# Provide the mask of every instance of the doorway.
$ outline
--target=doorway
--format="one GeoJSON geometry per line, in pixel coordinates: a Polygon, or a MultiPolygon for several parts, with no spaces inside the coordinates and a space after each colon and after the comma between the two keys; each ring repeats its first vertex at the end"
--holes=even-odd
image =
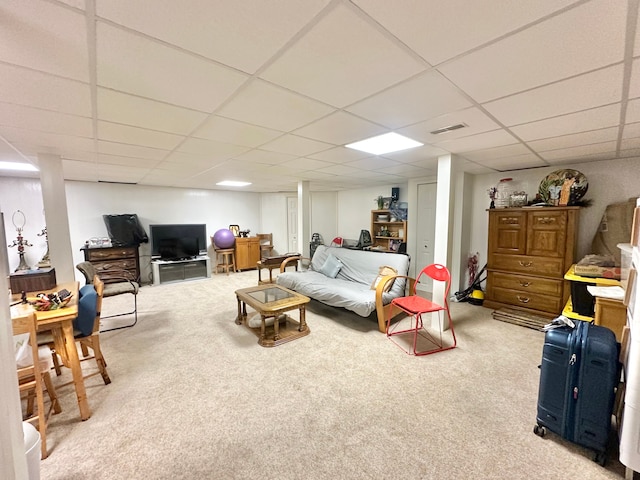
{"type": "Polygon", "coordinates": [[[298,252],[302,253],[298,246],[298,202],[297,197],[289,196],[287,199],[287,252],[298,252]]]}
{"type": "MultiPolygon", "coordinates": [[[[415,261],[416,277],[425,266],[434,263],[435,225],[437,182],[417,184],[417,205],[416,244],[416,257],[415,261]]],[[[418,289],[425,292],[432,292],[434,283],[430,280],[422,282],[418,285],[418,289]]]]}

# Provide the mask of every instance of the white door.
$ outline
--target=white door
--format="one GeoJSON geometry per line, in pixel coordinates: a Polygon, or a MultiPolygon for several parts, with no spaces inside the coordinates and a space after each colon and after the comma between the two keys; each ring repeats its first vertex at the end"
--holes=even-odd
{"type": "MultiPolygon", "coordinates": [[[[418,184],[417,207],[418,218],[416,228],[416,237],[417,242],[416,249],[417,257],[413,263],[416,268],[416,277],[424,267],[434,262],[435,226],[436,204],[436,199],[437,183],[418,184]]],[[[418,285],[418,289],[428,292],[432,292],[432,281],[422,282],[418,285]]]]}
{"type": "Polygon", "coordinates": [[[297,205],[298,207],[297,197],[287,197],[287,237],[288,241],[287,248],[287,252],[298,252],[302,253],[298,246],[298,228],[297,205]]]}

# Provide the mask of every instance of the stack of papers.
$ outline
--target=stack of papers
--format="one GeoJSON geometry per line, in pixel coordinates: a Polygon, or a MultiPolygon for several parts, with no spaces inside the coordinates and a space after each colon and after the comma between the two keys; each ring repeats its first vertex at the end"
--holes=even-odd
{"type": "Polygon", "coordinates": [[[625,292],[623,288],[619,286],[594,286],[588,285],[587,290],[592,296],[596,297],[611,298],[609,299],[624,300],[625,292]]]}

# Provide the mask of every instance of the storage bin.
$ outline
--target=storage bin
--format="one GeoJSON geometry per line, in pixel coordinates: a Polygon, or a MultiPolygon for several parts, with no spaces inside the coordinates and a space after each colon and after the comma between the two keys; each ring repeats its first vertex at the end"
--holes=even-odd
{"type": "Polygon", "coordinates": [[[585,277],[575,274],[575,265],[572,265],[568,272],[565,274],[564,278],[570,281],[570,285],[572,309],[577,314],[589,317],[593,317],[595,313],[595,298],[587,291],[587,286],[591,285],[606,286],[619,286],[620,282],[614,279],[585,277]]]}
{"type": "Polygon", "coordinates": [[[621,251],[621,277],[620,279],[622,284],[625,286],[629,275],[629,271],[631,266],[632,256],[632,245],[629,243],[621,243],[616,245],[621,251]]]}

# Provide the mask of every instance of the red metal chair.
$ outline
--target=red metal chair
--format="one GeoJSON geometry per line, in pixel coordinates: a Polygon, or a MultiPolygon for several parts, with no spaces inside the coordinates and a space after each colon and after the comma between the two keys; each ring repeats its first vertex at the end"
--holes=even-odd
{"type": "Polygon", "coordinates": [[[335,237],[332,241],[330,245],[330,246],[335,247],[342,247],[343,245],[343,238],[341,237],[335,237]]]}
{"type": "Polygon", "coordinates": [[[450,287],[450,273],[445,266],[438,264],[433,264],[424,268],[417,277],[412,294],[408,296],[393,299],[392,304],[409,315],[409,328],[407,328],[407,319],[401,320],[392,326],[390,317],[387,322],[386,335],[407,353],[419,356],[425,355],[455,348],[457,343],[454,330],[454,326],[450,315],[448,299],[450,287]],[[423,275],[428,277],[435,281],[445,282],[444,307],[420,296],[416,292],[418,283],[423,275]],[[429,331],[424,325],[422,315],[437,312],[439,321],[438,332],[429,331]],[[443,325],[443,312],[446,312],[452,341],[444,342],[443,337],[443,330],[448,325],[443,325]],[[418,351],[418,338],[423,338],[432,348],[418,351]],[[409,347],[408,342],[396,341],[393,337],[402,335],[412,343],[409,347]]]}

